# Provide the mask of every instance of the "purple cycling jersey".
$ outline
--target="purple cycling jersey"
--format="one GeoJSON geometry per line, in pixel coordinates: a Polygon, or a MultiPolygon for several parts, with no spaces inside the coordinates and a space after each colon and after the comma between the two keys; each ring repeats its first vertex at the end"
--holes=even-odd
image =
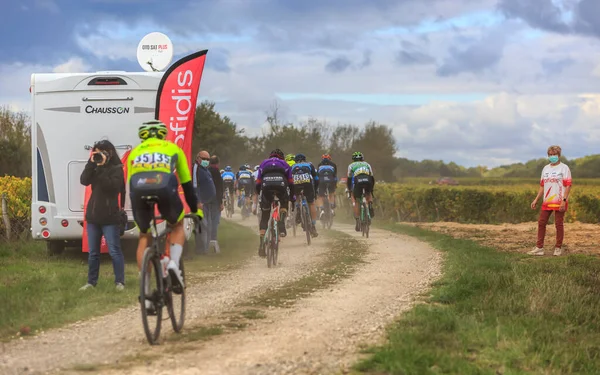
{"type": "Polygon", "coordinates": [[[264,173],[281,172],[288,180],[288,184],[293,184],[293,179],[291,171],[291,167],[284,160],[277,158],[270,158],[263,161],[260,165],[258,171],[256,180],[256,184],[259,185],[262,183],[262,178],[264,173]]]}

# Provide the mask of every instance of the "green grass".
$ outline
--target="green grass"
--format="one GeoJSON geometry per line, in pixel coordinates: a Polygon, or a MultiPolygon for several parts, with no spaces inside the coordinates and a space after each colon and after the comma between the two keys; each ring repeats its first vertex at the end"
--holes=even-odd
{"type": "Polygon", "coordinates": [[[521,254],[500,252],[468,240],[460,240],[417,228],[393,224],[384,227],[395,232],[411,235],[426,241],[445,253],[444,276],[434,284],[431,294],[426,303],[418,305],[390,327],[387,344],[372,349],[373,355],[356,366],[357,371],[376,374],[569,374],[600,374],[600,258],[576,255],[557,258],[534,258],[521,254]]]}
{"type": "MultiPolygon", "coordinates": [[[[121,292],[115,291],[112,263],[108,254],[102,254],[99,281],[96,288],[81,292],[77,290],[87,282],[87,254],[75,249],[67,249],[63,255],[47,257],[43,243],[30,241],[21,243],[0,244],[0,340],[8,340],[24,326],[30,327],[32,335],[35,331],[59,326],[72,322],[112,312],[119,308],[135,304],[139,290],[138,274],[134,251],[125,253],[126,263],[126,290],[121,292]]],[[[192,260],[186,259],[186,275],[190,283],[199,282],[202,276],[214,274],[215,272],[238,266],[255,252],[256,235],[252,230],[233,223],[222,222],[219,229],[219,239],[222,253],[196,257],[192,260]]]]}

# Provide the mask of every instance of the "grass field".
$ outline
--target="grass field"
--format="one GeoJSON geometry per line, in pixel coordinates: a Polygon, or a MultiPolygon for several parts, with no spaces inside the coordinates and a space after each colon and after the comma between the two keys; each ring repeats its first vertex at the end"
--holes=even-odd
{"type": "MultiPolygon", "coordinates": [[[[96,288],[81,292],[77,290],[87,282],[87,255],[78,250],[66,251],[62,256],[47,257],[43,243],[29,241],[22,243],[0,244],[0,309],[0,340],[6,340],[16,335],[22,327],[29,327],[32,332],[58,326],[83,319],[108,313],[120,308],[136,303],[139,291],[138,274],[134,252],[126,253],[126,290],[121,292],[115,290],[112,264],[108,254],[102,254],[99,283],[96,288]]],[[[199,282],[201,277],[238,265],[255,252],[255,246],[247,246],[256,242],[256,235],[250,229],[228,222],[222,222],[219,231],[221,253],[198,257],[192,260],[186,260],[186,270],[190,283],[199,282]]]]}
{"type": "Polygon", "coordinates": [[[439,373],[462,374],[600,374],[600,263],[600,259],[584,255],[573,255],[562,257],[530,257],[519,253],[499,251],[470,240],[453,238],[447,235],[405,225],[391,224],[384,228],[413,236],[428,242],[445,254],[444,275],[433,287],[431,294],[426,300],[404,315],[390,328],[387,344],[371,350],[373,356],[357,365],[356,371],[377,374],[435,374],[439,373]]]}

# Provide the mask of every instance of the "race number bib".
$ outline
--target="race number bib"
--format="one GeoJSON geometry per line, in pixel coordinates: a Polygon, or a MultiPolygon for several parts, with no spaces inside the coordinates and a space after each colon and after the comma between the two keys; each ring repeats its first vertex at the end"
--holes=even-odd
{"type": "Polygon", "coordinates": [[[310,183],[311,181],[311,175],[308,173],[304,173],[302,174],[297,174],[293,175],[294,184],[296,185],[299,184],[303,184],[310,183]]]}
{"type": "Polygon", "coordinates": [[[169,170],[171,167],[171,156],[161,153],[155,152],[153,153],[148,153],[142,154],[136,157],[133,161],[132,168],[135,169],[142,169],[146,170],[159,169],[164,169],[169,170]]]}

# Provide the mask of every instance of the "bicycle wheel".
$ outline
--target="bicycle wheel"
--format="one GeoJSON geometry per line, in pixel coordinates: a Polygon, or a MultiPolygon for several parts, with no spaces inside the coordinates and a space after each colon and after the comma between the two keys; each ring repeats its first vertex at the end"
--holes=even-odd
{"type": "Polygon", "coordinates": [[[266,255],[268,268],[272,268],[272,249],[271,245],[272,235],[273,220],[272,216],[270,217],[268,227],[266,233],[265,231],[265,236],[263,240],[263,245],[265,248],[266,255]]]}
{"type": "MultiPolygon", "coordinates": [[[[171,286],[171,290],[168,291],[167,298],[167,308],[170,318],[172,325],[174,331],[178,333],[182,330],[184,324],[185,316],[185,307],[186,295],[185,288],[179,288],[173,289],[171,286]]],[[[185,276],[183,256],[180,260],[180,268],[185,285],[186,281],[185,276]]]]}
{"type": "Polygon", "coordinates": [[[278,253],[278,232],[277,223],[275,220],[273,223],[272,234],[270,243],[271,247],[271,258],[272,258],[271,262],[272,266],[276,266],[277,265],[278,253]]]}
{"type": "Polygon", "coordinates": [[[305,202],[303,202],[302,207],[302,220],[304,224],[304,227],[307,240],[307,244],[310,245],[311,243],[311,235],[310,231],[312,223],[310,220],[309,212],[308,211],[308,207],[305,202]]]}
{"type": "MultiPolygon", "coordinates": [[[[296,218],[298,214],[298,207],[295,207],[295,210],[293,211],[294,215],[288,214],[288,216],[290,219],[291,224],[293,232],[293,236],[296,237],[296,229],[297,225],[296,222],[296,218]]],[[[295,204],[294,202],[293,204],[295,204]]]]}
{"type": "Polygon", "coordinates": [[[156,344],[160,334],[162,318],[163,297],[162,294],[163,287],[162,278],[162,271],[159,259],[151,248],[147,248],[144,253],[140,281],[140,295],[139,300],[141,308],[142,322],[147,340],[152,345],[156,344]],[[146,308],[146,301],[150,301],[153,306],[154,314],[149,314],[146,308]]]}
{"type": "Polygon", "coordinates": [[[369,229],[370,221],[368,215],[368,208],[365,202],[363,202],[362,205],[362,219],[363,217],[362,228],[363,235],[367,238],[369,237],[369,229]]]}

